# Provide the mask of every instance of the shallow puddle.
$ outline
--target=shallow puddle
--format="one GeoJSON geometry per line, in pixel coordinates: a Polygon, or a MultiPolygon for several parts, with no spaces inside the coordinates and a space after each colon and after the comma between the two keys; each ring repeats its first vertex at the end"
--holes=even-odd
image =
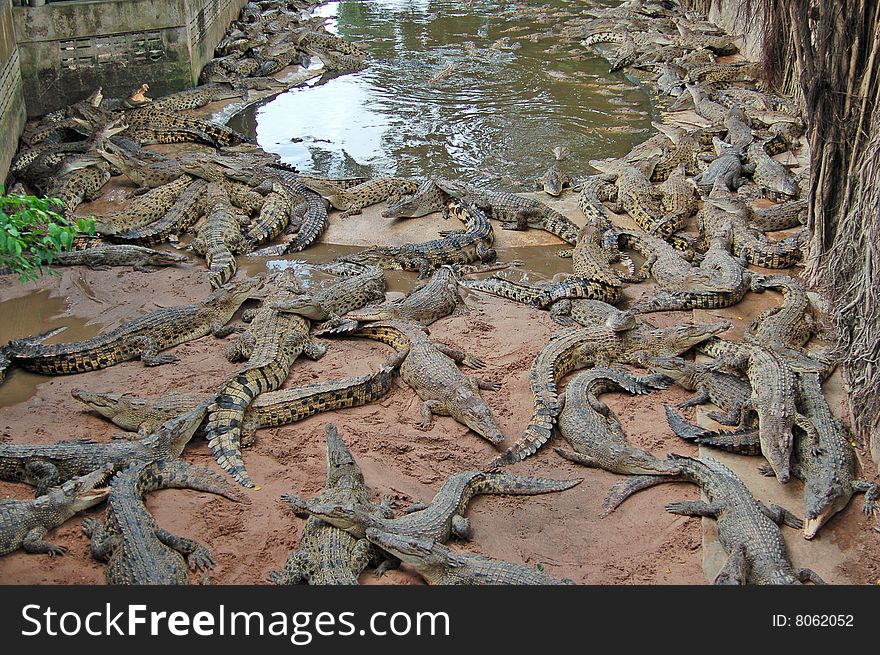
{"type": "Polygon", "coordinates": [[[316,13],[328,17],[328,28],[348,40],[362,43],[369,52],[368,66],[362,71],[341,75],[288,91],[231,119],[230,126],[255,133],[259,144],[305,172],[331,176],[362,175],[373,176],[444,177],[491,184],[495,188],[520,191],[534,188],[534,179],[556,162],[564,173],[584,175],[590,159],[622,156],[651,133],[651,104],[645,89],[632,76],[608,72],[607,60],[594,56],[578,43],[585,7],[606,4],[565,1],[527,3],[382,0],[365,2],[333,2],[319,7],[316,13]],[[552,149],[565,147],[570,153],[558,163],[552,149]]]}

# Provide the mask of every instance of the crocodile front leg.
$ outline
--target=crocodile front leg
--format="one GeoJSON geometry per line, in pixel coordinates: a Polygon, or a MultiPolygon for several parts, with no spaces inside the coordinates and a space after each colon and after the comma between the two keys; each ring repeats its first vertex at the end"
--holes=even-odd
{"type": "Polygon", "coordinates": [[[860,479],[852,482],[853,491],[865,493],[863,510],[864,514],[870,516],[873,512],[877,511],[877,500],[880,499],[880,485],[869,481],[860,479]]]}
{"type": "Polygon", "coordinates": [[[82,529],[86,536],[90,538],[90,553],[93,559],[100,561],[107,562],[120,544],[120,540],[119,535],[109,533],[106,524],[96,519],[90,518],[83,519],[82,529]]]}
{"type": "Polygon", "coordinates": [[[314,566],[310,561],[310,557],[304,553],[299,551],[294,551],[288,558],[282,570],[270,572],[269,577],[270,581],[276,585],[294,585],[299,584],[308,579],[308,570],[314,570],[314,566]]]}
{"type": "Polygon", "coordinates": [[[203,545],[193,540],[177,536],[159,527],[155,532],[157,538],[165,545],[181,553],[185,558],[190,569],[198,569],[203,570],[214,567],[214,563],[210,551],[203,545]]]}
{"type": "Polygon", "coordinates": [[[140,357],[143,363],[147,366],[155,366],[174,363],[180,360],[177,356],[170,354],[159,354],[159,346],[155,339],[142,335],[127,338],[124,343],[125,347],[140,351],[140,357]]]}
{"type": "Polygon", "coordinates": [[[676,405],[676,408],[683,409],[707,402],[709,399],[709,395],[705,387],[702,386],[697,389],[695,394],[684,401],[681,402],[676,405]]]}
{"type": "Polygon", "coordinates": [[[747,584],[749,564],[746,558],[746,550],[744,544],[737,544],[724,566],[718,573],[713,582],[714,585],[743,585],[747,584]]]}
{"type": "Polygon", "coordinates": [[[707,416],[711,419],[723,425],[732,426],[742,426],[743,422],[743,407],[741,404],[737,404],[727,412],[717,411],[712,411],[707,413],[707,416]]]}
{"type": "Polygon", "coordinates": [[[768,506],[763,503],[758,502],[759,507],[764,514],[771,520],[780,525],[784,524],[795,529],[803,529],[803,521],[788,510],[778,505],[774,504],[768,506]]]}
{"type": "Polygon", "coordinates": [[[47,554],[51,557],[58,555],[62,555],[67,552],[67,548],[63,546],[53,544],[43,540],[43,537],[47,534],[48,530],[42,526],[38,526],[29,531],[25,536],[22,543],[22,547],[24,551],[33,554],[47,554]]]}
{"type": "Polygon", "coordinates": [[[810,582],[816,585],[827,585],[821,577],[809,568],[803,568],[798,570],[797,575],[798,580],[803,583],[810,582]]]}
{"type": "Polygon", "coordinates": [[[564,458],[575,463],[577,463],[590,468],[602,468],[601,464],[595,458],[573,451],[556,447],[558,448],[554,448],[555,452],[564,458]]]}
{"type": "Polygon", "coordinates": [[[421,430],[427,430],[431,426],[434,414],[441,415],[449,415],[442,403],[436,400],[429,400],[423,402],[420,407],[420,413],[421,419],[416,425],[417,428],[421,430]]]}
{"type": "Polygon", "coordinates": [[[302,352],[308,357],[313,360],[318,360],[324,355],[327,349],[325,345],[306,339],[303,345],[302,352]]]}
{"type": "Polygon", "coordinates": [[[452,359],[456,362],[473,369],[485,368],[485,362],[481,359],[447,345],[443,344],[434,343],[435,348],[452,359]]]}
{"type": "Polygon", "coordinates": [[[241,326],[229,324],[230,325],[224,325],[214,320],[211,324],[211,334],[217,338],[223,338],[235,332],[243,332],[244,328],[241,326]]]}

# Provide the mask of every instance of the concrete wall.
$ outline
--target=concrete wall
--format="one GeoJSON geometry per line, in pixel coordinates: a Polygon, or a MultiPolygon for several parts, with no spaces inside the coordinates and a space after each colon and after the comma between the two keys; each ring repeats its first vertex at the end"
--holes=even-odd
{"type": "Polygon", "coordinates": [[[20,70],[20,62],[14,34],[10,0],[0,0],[0,138],[0,182],[5,180],[11,160],[17,148],[18,140],[26,119],[25,105],[20,70]]]}
{"type": "Polygon", "coordinates": [[[13,8],[14,26],[20,53],[22,75],[28,115],[39,116],[86,97],[100,85],[107,97],[125,96],[144,82],[150,84],[150,95],[159,96],[186,88],[196,83],[202,67],[209,60],[232,19],[238,15],[246,0],[81,0],[72,2],[56,2],[42,6],[13,8]]]}

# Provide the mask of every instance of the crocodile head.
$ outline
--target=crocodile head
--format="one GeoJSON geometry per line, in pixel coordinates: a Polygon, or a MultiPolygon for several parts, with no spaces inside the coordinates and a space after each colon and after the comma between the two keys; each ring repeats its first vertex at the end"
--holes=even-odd
{"type": "Polygon", "coordinates": [[[271,305],[271,309],[286,313],[293,313],[312,320],[324,320],[327,316],[326,310],[311,296],[307,295],[303,295],[278,301],[271,305]]]}
{"type": "Polygon", "coordinates": [[[176,253],[168,251],[155,251],[149,254],[149,263],[156,265],[172,265],[187,262],[189,258],[180,253],[176,253]]]}
{"type": "Polygon", "coordinates": [[[677,383],[684,381],[687,376],[693,372],[694,364],[682,358],[676,356],[652,357],[642,354],[638,359],[638,364],[647,368],[677,383]]]}
{"type": "Polygon", "coordinates": [[[359,479],[363,484],[363,475],[356,461],[338,431],[335,425],[329,423],[324,426],[327,438],[327,477],[326,488],[334,488],[342,478],[347,476],[359,479]]]}
{"type": "Polygon", "coordinates": [[[791,476],[790,463],[793,445],[793,437],[790,425],[786,427],[784,417],[771,416],[761,421],[759,427],[759,437],[762,455],[766,458],[779,483],[785,484],[789,481],[791,476]]]}
{"type": "Polygon", "coordinates": [[[94,506],[103,501],[109,493],[109,487],[102,486],[114,470],[113,465],[108,465],[83,476],[69,480],[59,486],[50,488],[46,493],[35,500],[35,506],[39,509],[61,511],[70,516],[78,512],[94,506]]]}
{"type": "Polygon", "coordinates": [[[305,501],[299,510],[324,521],[359,538],[364,538],[366,529],[372,525],[373,517],[368,511],[352,503],[339,503],[329,502],[325,503],[314,501],[305,501]]]}
{"type": "Polygon", "coordinates": [[[502,441],[504,437],[497,425],[491,410],[478,394],[473,393],[469,387],[462,387],[457,389],[450,404],[450,412],[453,417],[484,438],[496,445],[502,441]]]}
{"type": "Polygon", "coordinates": [[[265,274],[259,274],[255,276],[228,282],[215,290],[206,298],[203,304],[207,306],[213,306],[218,308],[237,303],[239,307],[244,301],[254,296],[262,287],[266,278],[265,274]]]}
{"type": "Polygon", "coordinates": [[[366,539],[408,564],[432,565],[441,566],[445,563],[447,553],[445,547],[436,548],[437,544],[434,540],[390,533],[371,526],[366,531],[366,539]]]}
{"type": "Polygon", "coordinates": [[[647,347],[654,356],[677,356],[694,346],[733,327],[731,321],[723,321],[716,323],[709,324],[691,323],[683,323],[671,327],[652,329],[646,341],[647,347]]]}
{"type": "Polygon", "coordinates": [[[852,485],[845,483],[829,468],[824,471],[824,475],[808,476],[804,484],[804,516],[803,535],[805,539],[812,539],[830,518],[845,508],[851,499],[852,495],[852,485]]]}
{"type": "Polygon", "coordinates": [[[432,180],[425,180],[413,194],[403,196],[395,202],[389,201],[387,208],[381,212],[381,216],[387,218],[396,218],[403,217],[407,218],[420,217],[435,212],[443,210],[446,203],[447,197],[443,190],[432,180]]]}
{"type": "Polygon", "coordinates": [[[147,406],[147,400],[130,394],[90,392],[82,389],[75,389],[71,391],[72,397],[87,405],[92,410],[111,420],[118,426],[131,431],[137,431],[140,421],[136,420],[130,423],[125,420],[128,415],[134,415],[147,406]]]}

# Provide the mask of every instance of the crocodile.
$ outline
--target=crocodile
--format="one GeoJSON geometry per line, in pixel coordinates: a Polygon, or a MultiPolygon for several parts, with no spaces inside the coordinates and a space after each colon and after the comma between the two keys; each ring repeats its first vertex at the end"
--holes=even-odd
{"type": "Polygon", "coordinates": [[[646,175],[636,167],[621,161],[605,162],[591,159],[590,165],[604,173],[616,175],[615,184],[617,188],[616,213],[626,212],[640,228],[650,235],[666,239],[683,227],[682,216],[674,214],[668,215],[664,212],[658,199],[660,192],[652,187],[646,175]]]}
{"type": "Polygon", "coordinates": [[[708,98],[703,89],[694,84],[686,83],[685,87],[693,99],[694,109],[697,114],[711,123],[715,124],[720,123],[724,123],[729,111],[722,105],[708,98]]]}
{"type": "Polygon", "coordinates": [[[149,271],[149,266],[159,267],[175,265],[188,261],[186,255],[165,251],[159,251],[134,245],[111,245],[107,244],[82,250],[65,251],[55,254],[52,258],[50,264],[54,266],[85,266],[92,269],[98,270],[116,266],[131,266],[138,271],[149,271]]]}
{"type": "Polygon", "coordinates": [[[312,46],[324,49],[338,52],[342,54],[363,59],[367,57],[368,53],[364,48],[325,31],[306,31],[299,37],[299,44],[305,46],[312,46]]]}
{"type": "MultiPolygon", "coordinates": [[[[282,570],[270,572],[270,580],[277,585],[291,585],[305,581],[311,585],[357,585],[360,573],[370,564],[379,564],[380,555],[369,543],[317,518],[308,516],[297,547],[289,556],[282,570]]],[[[385,504],[374,504],[369,500],[362,471],[334,425],[329,423],[325,427],[327,438],[327,474],[324,490],[317,500],[322,503],[338,502],[355,503],[386,518],[391,518],[390,508],[385,504]]],[[[300,514],[301,501],[294,493],[283,497],[290,505],[295,514],[300,514]]]]}
{"type": "MultiPolygon", "coordinates": [[[[587,223],[580,229],[577,243],[571,252],[573,275],[560,282],[547,285],[532,302],[533,306],[544,307],[562,299],[587,298],[604,301],[613,304],[620,300],[621,280],[633,281],[635,272],[633,262],[618,250],[606,246],[604,242],[604,234],[597,226],[587,223]],[[617,261],[623,261],[629,269],[627,275],[611,267],[617,261]]],[[[557,254],[566,255],[566,251],[557,254]]]]}
{"type": "Polygon", "coordinates": [[[805,224],[807,219],[808,202],[805,198],[775,204],[769,207],[750,209],[748,219],[751,226],[762,231],[775,231],[798,227],[805,224]]]}
{"type": "Polygon", "coordinates": [[[34,372],[51,375],[85,372],[104,368],[139,357],[148,367],[176,362],[178,357],[170,354],[159,354],[162,350],[211,334],[220,339],[236,329],[226,325],[241,305],[263,286],[264,277],[256,276],[231,283],[217,289],[201,302],[158,309],[126,323],[111,331],[82,341],[54,344],[42,344],[39,337],[11,340],[4,348],[7,357],[16,365],[34,372]]]}
{"type": "MultiPolygon", "coordinates": [[[[562,325],[570,326],[575,322],[585,327],[603,324],[615,331],[621,331],[633,328],[635,319],[632,312],[620,310],[602,300],[578,298],[558,300],[549,305],[551,318],[562,325]]],[[[491,276],[483,280],[470,280],[462,283],[466,288],[488,293],[533,306],[537,306],[537,299],[542,292],[542,287],[515,282],[496,276],[491,276]]]]}
{"type": "Polygon", "coordinates": [[[732,145],[741,149],[745,149],[749,147],[754,140],[754,133],[749,125],[745,112],[741,106],[734,104],[728,110],[724,120],[724,124],[727,129],[727,135],[726,140],[732,145]]]}
{"type": "Polygon", "coordinates": [[[577,375],[566,387],[565,392],[559,396],[560,411],[557,422],[559,432],[575,451],[557,448],[556,452],[570,461],[620,474],[651,474],[662,468],[662,462],[653,455],[639,448],[631,446],[614,412],[597,398],[600,394],[617,389],[624,390],[631,394],[646,394],[657,388],[665,388],[662,376],[633,377],[627,370],[598,367],[577,375]]]}
{"type": "Polygon", "coordinates": [[[124,121],[129,127],[125,134],[144,144],[154,138],[160,143],[170,143],[194,140],[190,137],[199,136],[197,140],[206,142],[210,145],[217,147],[232,146],[252,140],[224,125],[196,118],[161,108],[149,105],[125,113],[124,121]]]}
{"type": "Polygon", "coordinates": [[[645,279],[650,272],[660,290],[675,293],[684,293],[707,292],[711,294],[725,291],[738,292],[738,288],[730,284],[730,280],[712,268],[706,269],[694,266],[681,255],[683,254],[664,239],[641,232],[622,230],[616,230],[605,234],[607,239],[611,240],[612,247],[619,243],[641,254],[645,259],[636,279],[645,279]]]}
{"type": "Polygon", "coordinates": [[[533,495],[562,491],[578,485],[583,479],[560,480],[512,475],[499,471],[490,472],[474,470],[461,472],[450,476],[430,503],[414,503],[403,516],[395,518],[385,518],[356,502],[322,502],[318,499],[310,500],[298,499],[301,506],[301,511],[346,531],[360,539],[365,538],[367,529],[373,527],[396,535],[429,539],[444,543],[454,536],[464,539],[470,538],[470,522],[464,515],[468,504],[474,496],[489,494],[512,495],[533,495]]]}
{"type": "Polygon", "coordinates": [[[749,490],[731,470],[715,460],[691,458],[671,455],[667,459],[666,466],[677,470],[677,474],[631,478],[615,486],[606,502],[606,512],[617,506],[633,493],[650,485],[681,479],[693,482],[699,486],[707,500],[683,501],[666,505],[667,511],[683,515],[715,518],[718,537],[729,558],[714,580],[714,584],[796,584],[810,581],[822,585],[822,579],[810,569],[794,570],[787,555],[785,543],[778,524],[783,523],[801,529],[802,522],[785,509],[775,505],[769,507],[754,498],[749,490]]]}
{"type": "Polygon", "coordinates": [[[623,39],[616,52],[609,60],[609,72],[614,72],[630,66],[637,59],[639,52],[637,44],[628,30],[624,30],[623,35],[623,39]]]}
{"type": "Polygon", "coordinates": [[[797,279],[784,275],[770,275],[762,278],[753,285],[753,290],[760,292],[769,289],[777,289],[782,292],[783,302],[782,306],[769,308],[757,316],[747,328],[746,338],[765,347],[771,348],[778,344],[794,349],[804,347],[818,327],[812,313],[812,306],[803,283],[797,279]]]}
{"type": "Polygon", "coordinates": [[[797,198],[801,192],[794,177],[785,166],[770,157],[764,148],[764,142],[754,142],[748,147],[747,154],[750,161],[755,167],[752,180],[764,190],[777,197],[792,198],[797,198]]]}
{"type": "Polygon", "coordinates": [[[511,230],[524,230],[531,227],[546,231],[573,245],[577,244],[578,227],[567,217],[538,200],[511,193],[497,192],[483,189],[469,185],[448,180],[438,179],[436,183],[440,189],[451,196],[485,211],[489,211],[491,218],[502,222],[502,229],[511,230]]]}
{"type": "MultiPolygon", "coordinates": [[[[364,265],[355,267],[356,274],[346,276],[341,280],[321,289],[315,293],[287,297],[273,304],[272,309],[282,312],[297,314],[313,321],[325,321],[320,329],[325,330],[339,324],[343,314],[362,307],[369,302],[385,298],[386,283],[384,270],[378,266],[364,265]]],[[[332,267],[328,272],[335,272],[332,267]]],[[[323,270],[328,270],[326,264],[323,270]]]]}
{"type": "Polygon", "coordinates": [[[799,235],[777,241],[769,240],[762,232],[748,224],[748,209],[734,200],[729,191],[721,181],[716,181],[709,196],[705,200],[702,214],[703,230],[711,234],[719,229],[719,224],[728,221],[732,223],[732,250],[734,255],[745,258],[750,264],[767,268],[790,268],[802,258],[799,235]],[[707,211],[711,207],[724,211],[707,211]]]}
{"type": "Polygon", "coordinates": [[[340,218],[345,218],[352,215],[360,214],[363,208],[389,199],[393,202],[397,200],[403,195],[412,194],[418,189],[418,185],[410,180],[399,178],[380,178],[369,180],[358,185],[340,189],[313,183],[309,178],[300,177],[300,183],[318,193],[323,194],[333,207],[342,211],[340,218]]]}
{"type": "Polygon", "coordinates": [[[699,173],[698,163],[700,154],[702,149],[700,141],[701,133],[698,129],[690,132],[682,133],[677,136],[676,146],[671,152],[667,151],[661,159],[654,165],[649,178],[650,182],[663,182],[682,164],[687,175],[695,175],[699,173]]]}
{"type": "Polygon", "coordinates": [[[728,64],[714,63],[707,63],[690,67],[688,71],[688,79],[694,82],[699,82],[705,85],[716,82],[731,82],[754,81],[759,73],[758,65],[752,62],[737,62],[728,64]]]}
{"type": "Polygon", "coordinates": [[[465,226],[465,231],[451,231],[440,238],[425,242],[380,248],[376,247],[364,249],[354,254],[344,256],[336,261],[347,261],[357,263],[371,263],[386,269],[415,270],[419,272],[419,278],[424,278],[435,269],[444,264],[468,264],[475,262],[492,261],[496,255],[495,250],[491,247],[494,241],[494,232],[485,214],[477,208],[457,200],[452,200],[447,212],[461,221],[465,226]]]}
{"type": "Polygon", "coordinates": [[[796,425],[805,431],[812,447],[816,448],[818,436],[810,419],[798,411],[796,404],[797,377],[781,349],[744,344],[739,354],[722,355],[721,362],[733,368],[745,368],[753,394],[743,407],[743,411],[754,411],[757,415],[761,453],[768,461],[779,481],[784,484],[790,479],[790,461],[794,443],[793,428],[796,425]]]}
{"type": "Polygon", "coordinates": [[[348,313],[345,318],[362,322],[373,321],[404,320],[426,326],[446,316],[463,314],[469,311],[458,290],[459,280],[454,268],[449,265],[441,265],[427,282],[413,287],[402,300],[348,313]]]}
{"type": "Polygon", "coordinates": [[[282,183],[274,183],[270,191],[261,202],[258,217],[248,226],[243,235],[246,251],[250,251],[260,244],[270,241],[283,232],[289,223],[293,207],[293,199],[282,183]]]}
{"type": "Polygon", "coordinates": [[[474,369],[482,368],[486,365],[478,358],[446,345],[430,341],[423,326],[407,321],[394,320],[358,325],[351,334],[377,340],[392,346],[399,351],[400,376],[416,393],[423,401],[420,408],[421,421],[415,425],[424,431],[429,428],[434,414],[450,416],[493,444],[499,444],[504,438],[489,407],[481,397],[479,390],[500,390],[500,383],[466,376],[454,364],[459,363],[474,369]]]}
{"type": "Polygon", "coordinates": [[[712,366],[693,362],[674,356],[672,357],[647,357],[639,359],[639,364],[658,374],[662,375],[684,389],[695,391],[694,395],[675,406],[682,409],[709,401],[721,410],[709,412],[707,416],[717,422],[728,426],[751,427],[755,422],[743,411],[752,395],[752,388],[748,382],[730,373],[719,370],[712,366]]]}
{"type": "Polygon", "coordinates": [[[845,508],[856,492],[865,492],[864,513],[870,515],[877,510],[877,501],[880,497],[880,485],[857,477],[856,455],[851,443],[852,439],[846,429],[833,414],[822,391],[818,373],[800,373],[797,384],[800,406],[804,414],[812,423],[817,433],[816,444],[811,443],[808,437],[802,436],[796,440],[792,461],[792,473],[804,482],[804,517],[803,536],[807,539],[812,539],[831,517],[845,508]]]}
{"type": "Polygon", "coordinates": [[[725,143],[716,137],[713,141],[717,156],[710,163],[706,170],[701,173],[694,181],[700,190],[708,194],[717,181],[721,181],[726,189],[734,191],[744,184],[743,175],[754,174],[754,166],[751,164],[743,165],[743,151],[741,147],[725,143]]]}
{"type": "Polygon", "coordinates": [[[126,176],[140,188],[151,189],[173,182],[186,173],[178,160],[170,158],[163,158],[157,161],[144,159],[124,148],[115,147],[110,144],[105,144],[105,147],[98,147],[97,152],[126,176]]]}
{"type": "Polygon", "coordinates": [[[662,289],[648,298],[637,301],[629,308],[635,313],[682,310],[724,308],[740,302],[748,290],[755,289],[756,279],[745,267],[745,261],[743,257],[737,258],[730,254],[733,228],[729,220],[720,230],[711,235],[710,246],[698,269],[692,269],[681,282],[682,286],[676,290],[662,289]],[[712,284],[718,285],[715,291],[708,287],[712,284]]]}
{"type": "Polygon", "coordinates": [[[675,23],[680,36],[675,40],[679,46],[693,49],[706,48],[718,55],[729,55],[736,54],[739,50],[733,38],[728,35],[711,35],[701,30],[695,31],[688,28],[683,22],[679,20],[675,23]]]}
{"type": "Polygon", "coordinates": [[[420,217],[432,213],[445,210],[448,203],[449,197],[437,184],[433,179],[423,181],[413,193],[403,195],[394,202],[389,199],[388,206],[380,213],[383,218],[409,218],[420,217]]]}
{"type": "Polygon", "coordinates": [[[99,217],[95,222],[95,228],[98,233],[105,235],[112,235],[118,232],[142,227],[162,217],[171,207],[175,201],[194,179],[184,174],[169,183],[153,188],[141,195],[129,201],[124,208],[111,214],[99,217]]]}
{"type": "Polygon", "coordinates": [[[686,176],[685,165],[681,162],[658,188],[661,194],[661,205],[667,220],[679,229],[683,229],[687,225],[688,219],[696,212],[695,187],[686,176]]]}
{"type": "Polygon", "coordinates": [[[208,215],[191,244],[192,250],[206,257],[210,275],[211,288],[217,288],[226,283],[233,277],[238,267],[234,254],[243,251],[246,246],[241,229],[247,218],[234,209],[224,188],[216,182],[210,182],[206,189],[206,204],[208,215]]]}
{"type": "Polygon", "coordinates": [[[159,527],[145,506],[144,495],[155,490],[170,488],[187,488],[220,495],[237,502],[244,502],[244,498],[221,477],[207,469],[200,469],[180,460],[160,460],[152,462],[135,462],[112,478],[104,523],[94,518],[83,520],[82,530],[90,540],[90,553],[95,560],[107,562],[106,577],[109,584],[120,585],[167,584],[188,584],[188,568],[209,569],[214,563],[207,548],[195,541],[177,536],[159,527]]]}
{"type": "Polygon", "coordinates": [[[95,201],[100,197],[102,187],[112,178],[112,168],[110,164],[104,161],[100,161],[95,164],[76,169],[57,178],[48,188],[46,192],[47,197],[59,199],[62,203],[59,212],[64,216],[69,218],[73,216],[76,209],[83,201],[95,201]]]}
{"type": "Polygon", "coordinates": [[[629,331],[617,332],[604,326],[569,329],[557,334],[533,361],[529,378],[534,397],[534,408],[532,419],[519,440],[491,462],[488,467],[493,468],[518,462],[534,454],[551,437],[554,424],[561,408],[558,400],[557,389],[562,378],[571,371],[591,366],[607,366],[637,361],[643,351],[655,356],[679,355],[699,343],[730,328],[732,324],[726,321],[714,324],[683,323],[669,328],[655,328],[649,323],[642,321],[629,331]]]}
{"type": "Polygon", "coordinates": [[[604,207],[602,201],[616,201],[617,190],[613,175],[590,175],[584,182],[578,197],[578,206],[587,219],[587,223],[604,230],[612,226],[604,207]]]}
{"type": "MultiPolygon", "coordinates": [[[[374,372],[360,376],[331,380],[259,394],[246,409],[241,424],[240,444],[246,448],[254,443],[256,430],[289,424],[322,412],[364,405],[380,398],[390,391],[397,360],[390,359],[374,372]]],[[[167,394],[152,398],[143,398],[129,394],[87,392],[77,389],[72,392],[73,396],[126,431],[147,436],[165,421],[213,398],[208,394],[167,394]]],[[[0,462],[2,462],[2,449],[0,449],[0,462]]]]}
{"type": "Polygon", "coordinates": [[[128,241],[147,244],[163,242],[172,238],[176,239],[180,233],[189,230],[207,210],[207,182],[203,180],[195,180],[184,189],[163,216],[142,227],[116,232],[113,236],[113,240],[128,241]]]}
{"type": "Polygon", "coordinates": [[[110,471],[108,475],[125,467],[132,462],[178,457],[197,429],[205,414],[208,403],[208,399],[190,406],[184,411],[176,413],[164,422],[157,425],[138,440],[115,440],[104,443],[88,440],[61,441],[53,444],[0,444],[0,479],[34,485],[37,497],[46,494],[49,488],[99,469],[110,471]]]}
{"type": "Polygon", "coordinates": [[[366,530],[365,536],[368,541],[415,570],[431,585],[551,585],[576,584],[569,579],[559,580],[533,567],[484,557],[476,554],[453,551],[435,540],[404,536],[387,532],[371,527],[366,530]]]}
{"type": "Polygon", "coordinates": [[[230,84],[218,83],[209,83],[187,89],[159,98],[154,98],[150,106],[153,110],[160,110],[164,112],[176,112],[201,108],[211,102],[242,96],[241,92],[230,84]]]}
{"type": "Polygon", "coordinates": [[[296,358],[301,354],[317,360],[327,351],[325,346],[312,342],[308,336],[311,322],[296,314],[281,312],[272,308],[273,303],[286,299],[292,292],[276,281],[276,288],[254,313],[249,326],[228,349],[227,358],[231,361],[247,359],[245,367],[232,375],[221,386],[216,399],[209,408],[205,429],[205,434],[212,452],[219,465],[244,487],[256,486],[245,469],[240,450],[241,427],[246,409],[259,394],[278,389],[285,381],[296,358]]]}
{"type": "Polygon", "coordinates": [[[542,190],[549,195],[555,197],[560,196],[566,184],[570,186],[571,182],[570,178],[561,172],[557,166],[553,165],[545,171],[543,175],[536,179],[536,187],[542,190]]]}
{"type": "Polygon", "coordinates": [[[108,469],[99,469],[79,477],[70,479],[61,485],[48,488],[34,500],[23,500],[7,498],[0,500],[0,557],[20,549],[32,554],[47,554],[51,557],[64,554],[67,548],[43,540],[49,531],[59,526],[79,512],[105,501],[109,490],[101,487],[108,475],[108,469]]]}

